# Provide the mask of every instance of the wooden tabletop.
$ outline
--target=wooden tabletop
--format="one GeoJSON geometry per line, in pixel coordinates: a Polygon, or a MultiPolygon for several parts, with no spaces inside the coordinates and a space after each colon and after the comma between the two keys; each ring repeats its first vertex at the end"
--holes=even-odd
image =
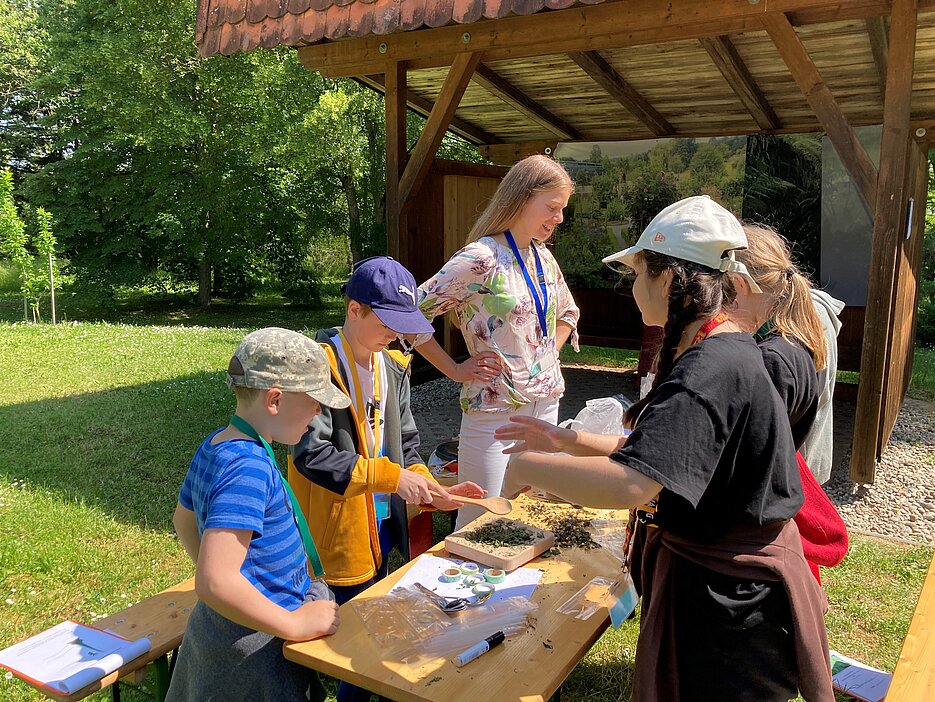
{"type": "MultiPolygon", "coordinates": [[[[401,702],[477,702],[481,700],[520,700],[524,702],[547,700],[608,626],[608,612],[604,608],[584,622],[556,612],[557,607],[595,576],[617,577],[620,573],[619,561],[602,549],[572,548],[550,558],[537,558],[526,566],[540,569],[544,573],[532,599],[540,606],[535,616],[535,628],[507,639],[505,643],[462,668],[457,667],[448,659],[435,659],[417,666],[386,659],[349,602],[340,608],[341,623],[336,635],[313,641],[287,644],[284,648],[286,658],[401,702]]],[[[357,597],[370,598],[388,593],[408,568],[408,564],[357,597]]],[[[535,523],[526,512],[531,502],[522,497],[509,517],[535,523]]],[[[600,511],[601,518],[625,519],[626,512],[600,511]]],[[[428,552],[440,557],[448,556],[441,543],[428,552]]],[[[597,515],[598,511],[588,510],[588,515],[597,515]]]]}
{"type": "Polygon", "coordinates": [[[906,637],[902,648],[886,698],[886,702],[915,702],[935,699],[935,557],[933,557],[906,637]]]}

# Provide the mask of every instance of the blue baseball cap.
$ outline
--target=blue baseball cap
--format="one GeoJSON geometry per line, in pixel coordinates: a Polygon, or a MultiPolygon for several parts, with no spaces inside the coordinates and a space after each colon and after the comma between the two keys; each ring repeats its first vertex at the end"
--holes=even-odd
{"type": "Polygon", "coordinates": [[[355,263],[350,278],[340,289],[349,298],[363,304],[367,304],[387,327],[398,334],[416,334],[433,333],[434,329],[417,306],[418,287],[413,276],[402,264],[388,256],[375,256],[355,263]]]}

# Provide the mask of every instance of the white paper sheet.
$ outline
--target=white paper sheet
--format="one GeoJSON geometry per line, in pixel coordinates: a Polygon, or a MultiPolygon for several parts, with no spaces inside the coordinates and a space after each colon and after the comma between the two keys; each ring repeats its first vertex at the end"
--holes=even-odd
{"type": "Polygon", "coordinates": [[[892,678],[891,674],[868,666],[835,651],[830,650],[833,676],[832,677],[833,688],[865,702],[883,702],[892,678]]]}
{"type": "Polygon", "coordinates": [[[19,643],[0,651],[0,665],[16,674],[64,693],[70,694],[107,675],[151,649],[151,642],[146,638],[131,641],[117,635],[70,621],[66,621],[19,643]]]}
{"type": "MultiPolygon", "coordinates": [[[[408,571],[397,583],[397,587],[405,587],[419,583],[443,596],[450,597],[475,597],[470,588],[460,583],[446,583],[441,580],[442,571],[452,567],[459,567],[466,561],[452,558],[445,559],[423,554],[416,560],[408,571]]],[[[504,582],[495,585],[496,590],[487,602],[494,602],[517,596],[531,597],[542,575],[541,570],[530,568],[519,568],[507,574],[504,582]]]]}

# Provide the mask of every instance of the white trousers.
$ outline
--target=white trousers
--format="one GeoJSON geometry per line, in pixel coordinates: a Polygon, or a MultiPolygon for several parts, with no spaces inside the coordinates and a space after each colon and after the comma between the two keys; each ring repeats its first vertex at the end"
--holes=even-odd
{"type": "MultiPolygon", "coordinates": [[[[555,424],[558,419],[559,400],[552,398],[532,402],[512,412],[466,412],[462,414],[458,458],[459,482],[472,481],[487,491],[490,496],[500,495],[509,456],[502,451],[514,442],[494,440],[494,430],[508,422],[511,416],[530,416],[555,424]]],[[[484,513],[484,509],[471,505],[466,505],[458,509],[456,528],[461,528],[484,513]]]]}

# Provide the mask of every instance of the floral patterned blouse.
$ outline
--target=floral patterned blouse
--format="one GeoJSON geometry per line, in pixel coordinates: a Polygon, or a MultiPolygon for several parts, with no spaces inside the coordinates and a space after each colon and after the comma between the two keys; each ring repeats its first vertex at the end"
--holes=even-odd
{"type": "MultiPolygon", "coordinates": [[[[419,307],[429,320],[454,310],[471,356],[490,349],[501,357],[502,375],[491,381],[472,380],[463,384],[460,401],[462,411],[500,412],[514,410],[528,403],[545,398],[560,398],[565,390],[555,342],[557,320],[572,326],[571,344],[578,351],[576,326],[579,318],[579,312],[557,263],[549,250],[539,242],[534,243],[541,259],[548,292],[548,306],[546,311],[547,335],[542,337],[534,303],[522,272],[510,248],[491,237],[483,237],[457,252],[438,273],[419,288],[419,307]]],[[[528,270],[535,281],[535,259],[530,249],[519,249],[528,270]]],[[[415,338],[416,346],[432,338],[427,334],[415,338]]]]}

